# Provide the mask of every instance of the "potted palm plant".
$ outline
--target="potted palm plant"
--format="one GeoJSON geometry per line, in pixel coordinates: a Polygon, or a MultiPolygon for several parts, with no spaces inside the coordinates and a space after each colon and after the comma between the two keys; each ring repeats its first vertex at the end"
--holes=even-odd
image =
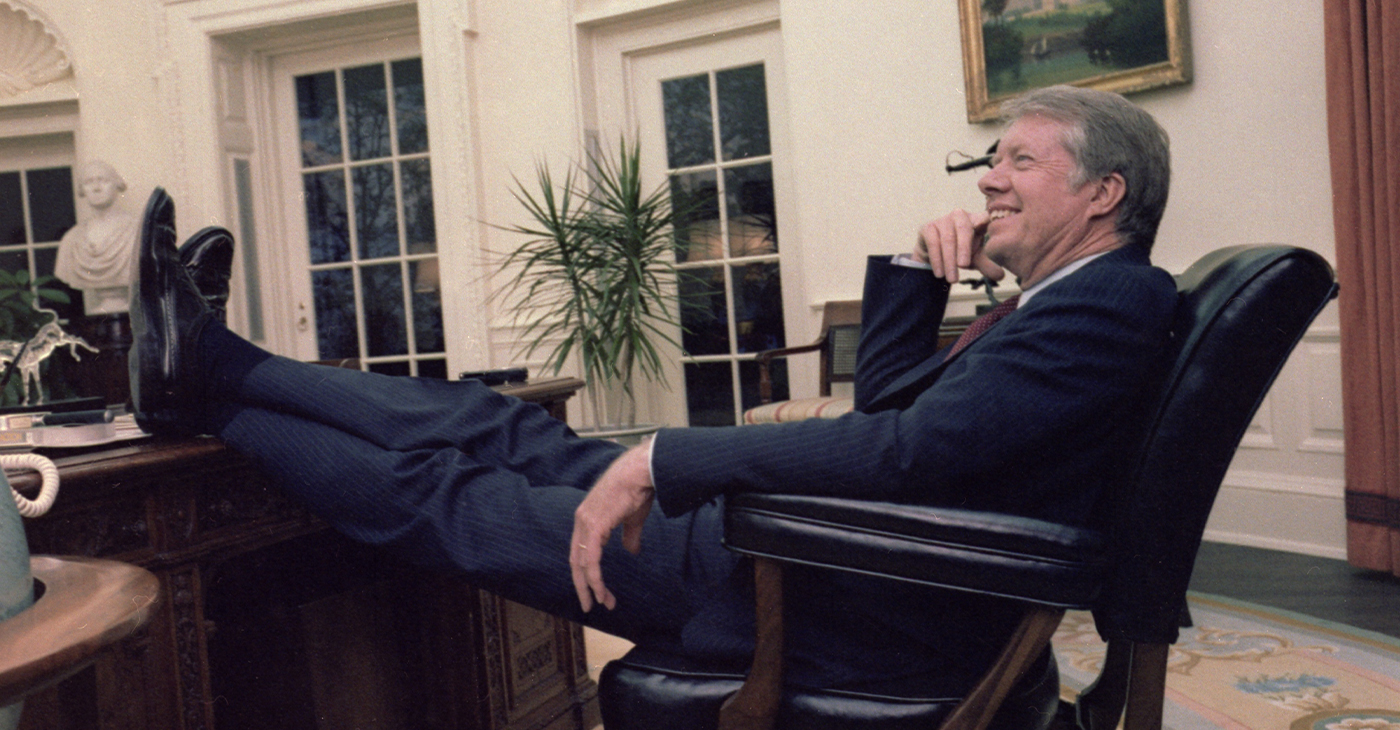
{"type": "Polygon", "coordinates": [[[514,195],[532,219],[530,223],[504,228],[531,238],[504,258],[500,269],[511,277],[501,293],[515,303],[511,304],[526,341],[526,356],[548,347],[545,368],[557,373],[576,356],[586,384],[593,430],[626,429],[635,426],[637,377],[665,385],[662,345],[679,347],[675,335],[679,330],[673,229],[679,218],[666,185],[645,189],[641,180],[639,147],[620,139],[616,156],[590,154],[583,165],[575,165],[557,182],[546,165],[537,165],[535,191],[517,180],[514,195]]]}

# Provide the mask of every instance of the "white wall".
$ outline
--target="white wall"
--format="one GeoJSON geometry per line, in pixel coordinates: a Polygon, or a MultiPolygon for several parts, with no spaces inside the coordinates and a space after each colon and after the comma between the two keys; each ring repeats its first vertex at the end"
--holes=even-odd
{"type": "MultiPolygon", "coordinates": [[[[957,11],[953,4],[884,0],[831,0],[821,3],[788,3],[783,5],[783,28],[789,72],[794,141],[800,179],[824,181],[803,190],[804,251],[828,265],[811,268],[808,294],[817,300],[859,293],[840,266],[857,264],[865,254],[909,247],[918,224],[954,206],[980,205],[973,172],[949,176],[941,170],[946,152],[956,149],[979,154],[997,135],[997,127],[966,122],[957,11]]],[[[1134,95],[1132,99],[1154,114],[1172,136],[1175,183],[1156,251],[1157,262],[1176,272],[1207,251],[1232,243],[1279,241],[1313,248],[1332,258],[1331,200],[1327,154],[1321,11],[1309,6],[1302,12],[1260,0],[1195,4],[1189,8],[1195,79],[1188,85],[1134,95]]]]}

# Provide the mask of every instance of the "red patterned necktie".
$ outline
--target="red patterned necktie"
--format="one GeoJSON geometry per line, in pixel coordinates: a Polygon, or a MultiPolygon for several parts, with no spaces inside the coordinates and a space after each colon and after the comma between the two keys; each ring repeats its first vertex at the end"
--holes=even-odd
{"type": "Polygon", "coordinates": [[[978,337],[985,333],[998,321],[1015,310],[1019,301],[1019,294],[1005,300],[972,322],[951,348],[945,360],[950,359],[960,351],[969,345],[978,337]]]}

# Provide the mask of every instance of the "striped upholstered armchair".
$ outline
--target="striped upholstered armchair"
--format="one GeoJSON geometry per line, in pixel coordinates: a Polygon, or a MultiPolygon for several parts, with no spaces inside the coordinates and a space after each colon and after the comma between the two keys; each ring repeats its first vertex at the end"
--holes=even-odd
{"type": "MultiPolygon", "coordinates": [[[[860,336],[860,300],[827,301],[824,306],[821,329],[818,340],[808,345],[764,351],[756,356],[760,371],[759,393],[761,405],[744,412],[744,424],[788,422],[813,418],[836,418],[853,410],[853,399],[848,396],[832,394],[832,383],[854,381],[857,347],[860,336]],[[772,364],[775,359],[812,352],[819,352],[819,391],[817,396],[773,401],[772,364]]],[[[966,328],[972,317],[950,317],[944,321],[939,333],[939,348],[951,344],[966,328]]]]}

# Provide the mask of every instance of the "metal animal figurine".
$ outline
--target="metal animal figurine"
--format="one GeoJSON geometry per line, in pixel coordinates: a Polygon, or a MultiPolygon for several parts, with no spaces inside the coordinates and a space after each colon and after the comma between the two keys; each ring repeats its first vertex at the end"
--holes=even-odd
{"type": "Polygon", "coordinates": [[[52,319],[40,327],[37,333],[26,342],[0,340],[0,366],[3,370],[3,378],[0,382],[0,388],[7,382],[13,370],[18,370],[21,378],[22,405],[30,405],[30,389],[32,385],[36,403],[43,401],[42,383],[39,372],[41,363],[51,356],[56,349],[67,346],[74,360],[82,359],[76,349],[82,347],[94,353],[100,352],[80,337],[66,333],[58,324],[58,314],[52,310],[40,307],[36,304],[34,309],[51,315],[52,319]]]}

